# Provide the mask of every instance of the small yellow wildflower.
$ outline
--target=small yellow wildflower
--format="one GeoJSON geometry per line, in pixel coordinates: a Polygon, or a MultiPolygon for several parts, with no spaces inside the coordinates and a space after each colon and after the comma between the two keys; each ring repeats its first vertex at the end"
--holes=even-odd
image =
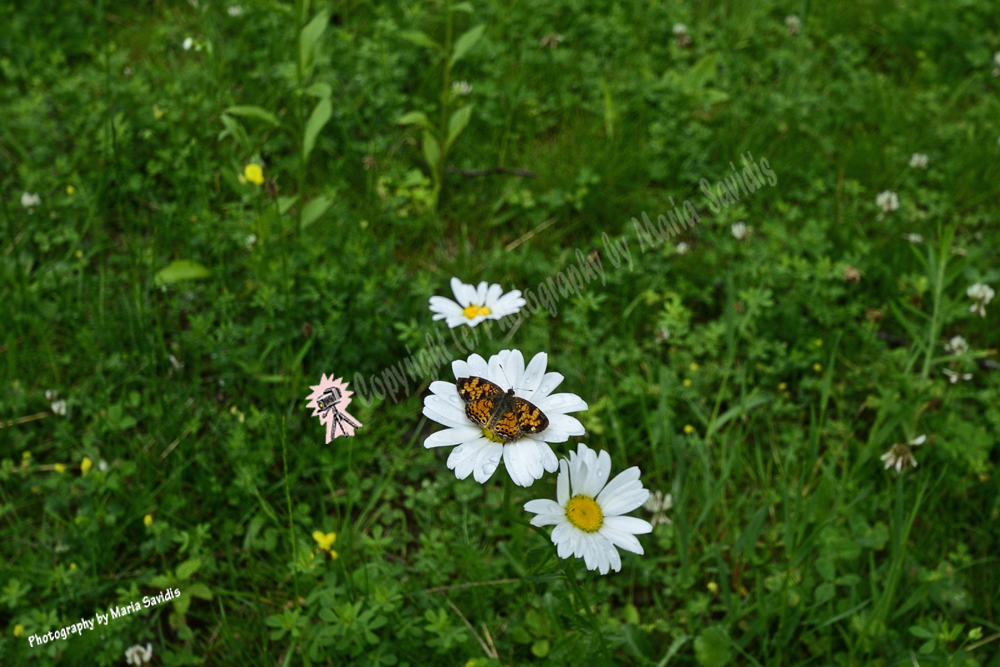
{"type": "Polygon", "coordinates": [[[683,430],[685,434],[690,434],[694,433],[695,429],[692,425],[688,424],[689,425],[685,425],[683,430]]]}
{"type": "Polygon", "coordinates": [[[693,383],[693,381],[689,378],[685,378],[682,382],[683,386],[686,387],[691,387],[693,383]]]}
{"type": "Polygon", "coordinates": [[[814,341],[814,345],[817,347],[822,347],[823,343],[823,340],[821,339],[815,339],[814,341]]]}
{"type": "Polygon", "coordinates": [[[146,527],[148,527],[152,525],[154,520],[152,514],[146,514],[143,519],[143,522],[146,527]]]}
{"type": "Polygon", "coordinates": [[[53,467],[54,471],[60,474],[64,473],[66,469],[65,465],[60,463],[56,463],[53,467]]]}
{"type": "Polygon", "coordinates": [[[31,459],[32,455],[31,455],[30,451],[24,451],[22,454],[22,459],[27,460],[31,459]]]}
{"type": "Polygon", "coordinates": [[[785,382],[781,382],[778,386],[778,390],[780,391],[784,391],[787,389],[787,385],[785,382]]]}
{"type": "Polygon", "coordinates": [[[699,366],[696,362],[692,362],[689,367],[691,372],[696,372],[699,370],[699,366]]]}
{"type": "Polygon", "coordinates": [[[65,190],[67,195],[73,195],[75,192],[75,187],[72,185],[67,185],[65,190]]]}
{"type": "Polygon", "coordinates": [[[75,524],[80,525],[83,523],[83,517],[81,516],[77,516],[74,520],[75,524]]]}
{"type": "Polygon", "coordinates": [[[21,636],[24,632],[24,628],[21,624],[17,624],[14,626],[13,633],[15,637],[17,637],[21,636]]]}
{"type": "Polygon", "coordinates": [[[75,256],[79,259],[83,258],[83,252],[82,250],[78,250],[75,252],[75,256]]]}
{"type": "Polygon", "coordinates": [[[158,120],[167,112],[164,110],[157,106],[159,105],[154,104],[153,111],[155,121],[158,120]]]}
{"type": "Polygon", "coordinates": [[[69,568],[71,571],[77,569],[77,566],[75,562],[71,562],[69,568]]]}
{"type": "Polygon", "coordinates": [[[823,371],[822,370],[823,366],[818,362],[813,364],[813,370],[817,372],[823,371]]]}
{"type": "Polygon", "coordinates": [[[263,184],[264,182],[263,172],[261,166],[255,163],[248,163],[244,169],[244,175],[247,181],[259,186],[263,184]]]}
{"type": "Polygon", "coordinates": [[[90,458],[85,456],[82,460],[81,467],[82,475],[86,475],[92,467],[93,464],[90,458]]]}
{"type": "Polygon", "coordinates": [[[317,530],[312,535],[313,538],[317,543],[320,549],[329,553],[332,559],[336,559],[338,556],[337,552],[331,549],[336,540],[337,535],[333,532],[324,534],[322,531],[317,530]]]}
{"type": "Polygon", "coordinates": [[[712,581],[707,584],[707,588],[713,595],[718,594],[719,590],[719,586],[716,582],[712,581]]]}

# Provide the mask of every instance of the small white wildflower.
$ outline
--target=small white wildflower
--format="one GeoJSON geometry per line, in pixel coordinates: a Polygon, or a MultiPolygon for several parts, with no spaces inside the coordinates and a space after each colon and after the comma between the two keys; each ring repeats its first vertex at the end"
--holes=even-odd
{"type": "Polygon", "coordinates": [[[972,380],[973,374],[971,373],[960,373],[948,368],[943,368],[942,372],[949,380],[951,384],[957,383],[960,378],[964,381],[972,380]]]}
{"type": "Polygon", "coordinates": [[[107,471],[108,467],[108,463],[103,459],[101,459],[98,464],[98,469],[102,472],[103,472],[107,471]]]}
{"type": "Polygon", "coordinates": [[[994,291],[990,286],[983,283],[977,283],[967,288],[967,296],[976,302],[970,307],[970,312],[985,317],[985,306],[988,305],[995,295],[994,291]]]}
{"type": "Polygon", "coordinates": [[[472,91],[472,87],[465,79],[460,81],[456,81],[452,83],[452,90],[455,94],[463,96],[469,95],[472,91]]]}
{"type": "Polygon", "coordinates": [[[670,338],[671,334],[668,328],[663,326],[656,329],[655,336],[657,340],[661,342],[666,340],[670,338]]]}
{"type": "Polygon", "coordinates": [[[168,359],[170,363],[174,370],[178,372],[184,368],[184,366],[173,354],[169,354],[168,359]]]}
{"type": "Polygon", "coordinates": [[[675,250],[676,254],[681,255],[686,254],[690,250],[690,246],[685,242],[681,242],[677,244],[675,250]]]}
{"type": "Polygon", "coordinates": [[[926,154],[918,153],[914,153],[911,157],[908,165],[912,168],[917,168],[926,169],[928,164],[928,157],[926,154]]]}
{"type": "Polygon", "coordinates": [[[242,7],[238,5],[231,5],[227,8],[227,12],[230,17],[237,17],[242,15],[243,11],[242,7]]]}
{"type": "Polygon", "coordinates": [[[672,494],[668,493],[665,495],[659,490],[653,492],[643,506],[647,510],[653,514],[650,522],[654,527],[661,524],[668,525],[672,524],[671,519],[665,514],[672,506],[672,494]]]}
{"type": "Polygon", "coordinates": [[[952,337],[945,346],[945,351],[951,354],[956,355],[965,354],[970,350],[968,342],[961,335],[957,335],[952,337]]]}
{"type": "Polygon", "coordinates": [[[917,467],[917,462],[914,457],[911,448],[923,444],[926,440],[927,435],[922,435],[912,439],[906,444],[894,444],[881,458],[885,463],[884,469],[892,467],[896,468],[897,473],[900,473],[903,467],[908,466],[917,467]]]}
{"type": "Polygon", "coordinates": [[[45,397],[47,401],[51,402],[55,400],[58,396],[58,391],[50,389],[45,391],[45,397]]]}
{"type": "Polygon", "coordinates": [[[65,416],[66,412],[66,404],[65,400],[60,399],[52,402],[50,408],[52,413],[58,416],[65,416]]]}
{"type": "Polygon", "coordinates": [[[995,53],[993,58],[995,65],[1000,66],[1000,51],[996,52],[995,53]]]}
{"type": "Polygon", "coordinates": [[[40,196],[36,193],[32,193],[24,192],[20,198],[20,202],[23,207],[30,210],[40,204],[40,196]]]}
{"type": "Polygon", "coordinates": [[[738,222],[732,225],[731,230],[733,237],[740,241],[747,239],[752,233],[752,228],[747,226],[744,222],[738,222]]]}
{"type": "Polygon", "coordinates": [[[924,242],[923,236],[918,233],[908,233],[903,235],[903,239],[904,238],[911,243],[916,244],[920,244],[924,242]]]}
{"type": "Polygon", "coordinates": [[[786,17],[785,22],[789,35],[795,35],[799,33],[801,26],[801,20],[798,16],[793,14],[786,17]]]}
{"type": "Polygon", "coordinates": [[[123,72],[124,76],[130,76],[133,74],[133,70],[130,66],[126,66],[123,68],[123,72]]]}
{"type": "Polygon", "coordinates": [[[195,42],[193,40],[190,36],[184,39],[182,44],[182,48],[186,51],[190,50],[195,42]]]}
{"type": "Polygon", "coordinates": [[[244,244],[247,250],[251,250],[256,243],[257,242],[257,238],[255,234],[249,234],[244,240],[244,244]]]}
{"type": "Polygon", "coordinates": [[[674,34],[679,36],[687,34],[687,28],[685,24],[681,23],[675,23],[672,29],[674,34]]]}
{"type": "Polygon", "coordinates": [[[884,191],[876,196],[876,203],[883,213],[889,213],[898,209],[899,205],[897,194],[891,191],[884,191]]]}
{"type": "Polygon", "coordinates": [[[140,666],[150,661],[153,653],[151,644],[147,643],[145,647],[139,645],[135,645],[126,650],[125,654],[127,663],[131,665],[140,666]]]}
{"type": "Polygon", "coordinates": [[[547,34],[541,38],[539,42],[541,46],[555,49],[564,39],[563,35],[553,32],[547,34]]]}

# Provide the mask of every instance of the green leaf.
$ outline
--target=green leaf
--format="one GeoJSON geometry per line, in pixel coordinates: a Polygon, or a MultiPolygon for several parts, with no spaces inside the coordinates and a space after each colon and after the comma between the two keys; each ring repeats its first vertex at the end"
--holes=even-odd
{"type": "Polygon", "coordinates": [[[189,260],[176,260],[155,275],[154,281],[157,286],[161,285],[170,284],[183,280],[193,280],[207,278],[210,274],[209,270],[197,263],[189,260]]]}
{"type": "Polygon", "coordinates": [[[317,82],[304,91],[305,94],[322,99],[329,99],[332,95],[332,87],[330,84],[323,82],[317,82]]]}
{"type": "Polygon", "coordinates": [[[724,630],[716,625],[701,632],[694,642],[695,653],[698,663],[704,667],[723,667],[729,663],[731,655],[730,656],[729,640],[724,630]]]}
{"type": "Polygon", "coordinates": [[[403,115],[396,123],[400,125],[406,125],[417,124],[424,128],[430,130],[434,128],[425,113],[418,111],[412,111],[403,115]]]}
{"type": "Polygon", "coordinates": [[[316,47],[329,21],[329,17],[325,9],[316,15],[301,31],[299,59],[301,68],[307,75],[311,68],[316,47]]]}
{"type": "Polygon", "coordinates": [[[302,212],[301,228],[303,229],[314,223],[317,220],[328,210],[332,203],[331,199],[325,196],[319,196],[312,200],[303,207],[302,212]]]}
{"type": "Polygon", "coordinates": [[[454,12],[459,11],[465,12],[470,14],[473,13],[473,7],[471,3],[467,2],[461,2],[452,6],[451,10],[454,12]]]}
{"type": "Polygon", "coordinates": [[[423,137],[423,153],[432,170],[436,170],[438,164],[441,156],[440,146],[437,140],[430,132],[425,130],[423,137]]]}
{"type": "Polygon", "coordinates": [[[539,639],[532,644],[531,649],[532,654],[539,658],[543,658],[548,655],[550,648],[550,642],[546,639],[539,639]]]}
{"type": "Polygon", "coordinates": [[[150,586],[161,589],[171,587],[175,582],[174,578],[163,575],[159,575],[150,580],[150,586]]]}
{"type": "Polygon", "coordinates": [[[471,116],[473,105],[467,105],[455,111],[449,120],[448,137],[446,143],[446,151],[469,123],[471,116]]]}
{"type": "Polygon", "coordinates": [[[191,605],[192,598],[188,593],[183,593],[177,598],[173,600],[173,605],[176,612],[182,615],[186,614],[191,605]]]}
{"type": "Polygon", "coordinates": [[[287,197],[278,197],[277,201],[278,205],[279,214],[283,215],[295,204],[298,199],[297,195],[293,196],[287,197]]]}
{"type": "Polygon", "coordinates": [[[329,120],[332,114],[332,105],[329,99],[321,99],[314,109],[306,125],[303,141],[303,159],[307,160],[315,145],[316,138],[322,129],[329,120]]]}
{"type": "Polygon", "coordinates": [[[217,137],[220,141],[226,137],[231,136],[246,149],[249,150],[249,139],[243,127],[237,120],[226,114],[221,114],[221,120],[225,127],[217,137]]]}
{"type": "Polygon", "coordinates": [[[200,568],[201,562],[201,558],[193,558],[184,562],[177,567],[176,573],[177,579],[185,580],[189,578],[200,568]]]}
{"type": "Polygon", "coordinates": [[[486,28],[486,24],[481,24],[472,28],[459,37],[455,42],[451,56],[448,63],[448,68],[453,67],[456,62],[465,56],[468,51],[480,40],[486,28]]]}
{"type": "Polygon", "coordinates": [[[922,655],[926,655],[934,652],[936,648],[936,641],[932,639],[926,642],[918,649],[918,653],[922,655]]]}
{"type": "Polygon", "coordinates": [[[827,602],[835,597],[836,593],[836,588],[834,584],[827,582],[829,583],[824,583],[817,586],[814,592],[814,596],[816,604],[821,604],[827,602]]]}
{"type": "Polygon", "coordinates": [[[910,634],[923,639],[931,639],[935,637],[934,633],[922,627],[918,626],[911,626],[909,629],[910,634]]]}
{"type": "Polygon", "coordinates": [[[443,51],[443,47],[438,43],[432,39],[426,34],[420,31],[408,31],[399,33],[401,37],[409,41],[418,45],[438,50],[439,51],[443,51]]]}
{"type": "Polygon", "coordinates": [[[704,56],[697,62],[683,75],[682,86],[687,92],[692,92],[705,86],[714,79],[718,64],[719,55],[716,51],[704,56]]]}
{"type": "Polygon", "coordinates": [[[197,582],[188,587],[187,591],[193,596],[205,600],[211,600],[213,596],[211,591],[204,583],[197,582]]]}
{"type": "Polygon", "coordinates": [[[270,112],[258,106],[248,105],[229,106],[224,112],[229,114],[254,118],[268,122],[276,126],[280,125],[280,122],[276,116],[270,112]]]}

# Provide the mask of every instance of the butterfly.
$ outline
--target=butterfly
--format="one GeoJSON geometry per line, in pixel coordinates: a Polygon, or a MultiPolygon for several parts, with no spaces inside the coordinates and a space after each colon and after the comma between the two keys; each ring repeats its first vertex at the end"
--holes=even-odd
{"type": "Polygon", "coordinates": [[[466,404],[465,413],[470,420],[482,427],[501,440],[508,442],[516,440],[527,434],[536,434],[545,430],[549,424],[548,417],[537,407],[528,401],[516,396],[512,388],[505,392],[500,386],[481,377],[457,378],[456,387],[459,395],[466,404]]]}

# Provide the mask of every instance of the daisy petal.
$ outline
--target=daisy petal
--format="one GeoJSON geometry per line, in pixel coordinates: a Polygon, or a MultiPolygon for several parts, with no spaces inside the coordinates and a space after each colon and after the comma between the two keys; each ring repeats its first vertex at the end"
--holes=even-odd
{"type": "Polygon", "coordinates": [[[549,424],[548,429],[552,429],[564,432],[569,436],[580,436],[585,434],[585,430],[581,422],[577,419],[568,415],[562,414],[546,414],[549,420],[549,424]]]}
{"type": "Polygon", "coordinates": [[[652,533],[652,525],[647,521],[635,517],[625,516],[615,516],[605,518],[604,523],[614,529],[630,533],[634,535],[652,533]]]}
{"type": "Polygon", "coordinates": [[[536,394],[544,376],[547,362],[547,356],[543,351],[534,356],[523,373],[519,387],[515,393],[520,397],[533,401],[532,395],[536,394]]]}
{"type": "Polygon", "coordinates": [[[469,306],[471,302],[466,291],[466,285],[460,281],[457,277],[453,277],[450,282],[453,293],[459,305],[463,308],[469,306]]]}
{"type": "Polygon", "coordinates": [[[563,381],[564,377],[559,373],[552,372],[545,373],[540,383],[538,388],[529,399],[541,408],[540,403],[553,392],[557,386],[563,381]]]}
{"type": "Polygon", "coordinates": [[[525,503],[523,507],[525,511],[537,514],[565,514],[564,509],[555,501],[548,499],[535,499],[525,503]]]}
{"type": "Polygon", "coordinates": [[[476,426],[450,428],[436,432],[425,439],[424,444],[425,448],[431,448],[443,446],[451,446],[472,441],[482,437],[482,429],[476,426]]]}
{"type": "Polygon", "coordinates": [[[609,524],[607,518],[598,532],[616,546],[625,550],[642,555],[644,552],[641,544],[633,534],[616,528],[609,524]]]}
{"type": "Polygon", "coordinates": [[[532,401],[544,412],[548,415],[559,414],[584,410],[588,410],[588,405],[583,399],[576,395],[571,393],[558,393],[560,394],[549,395],[539,401],[532,401]]]}
{"type": "Polygon", "coordinates": [[[475,480],[480,483],[484,483],[490,479],[492,475],[496,470],[501,459],[503,450],[503,445],[487,441],[487,445],[481,448],[474,463],[473,475],[475,480]]]}

